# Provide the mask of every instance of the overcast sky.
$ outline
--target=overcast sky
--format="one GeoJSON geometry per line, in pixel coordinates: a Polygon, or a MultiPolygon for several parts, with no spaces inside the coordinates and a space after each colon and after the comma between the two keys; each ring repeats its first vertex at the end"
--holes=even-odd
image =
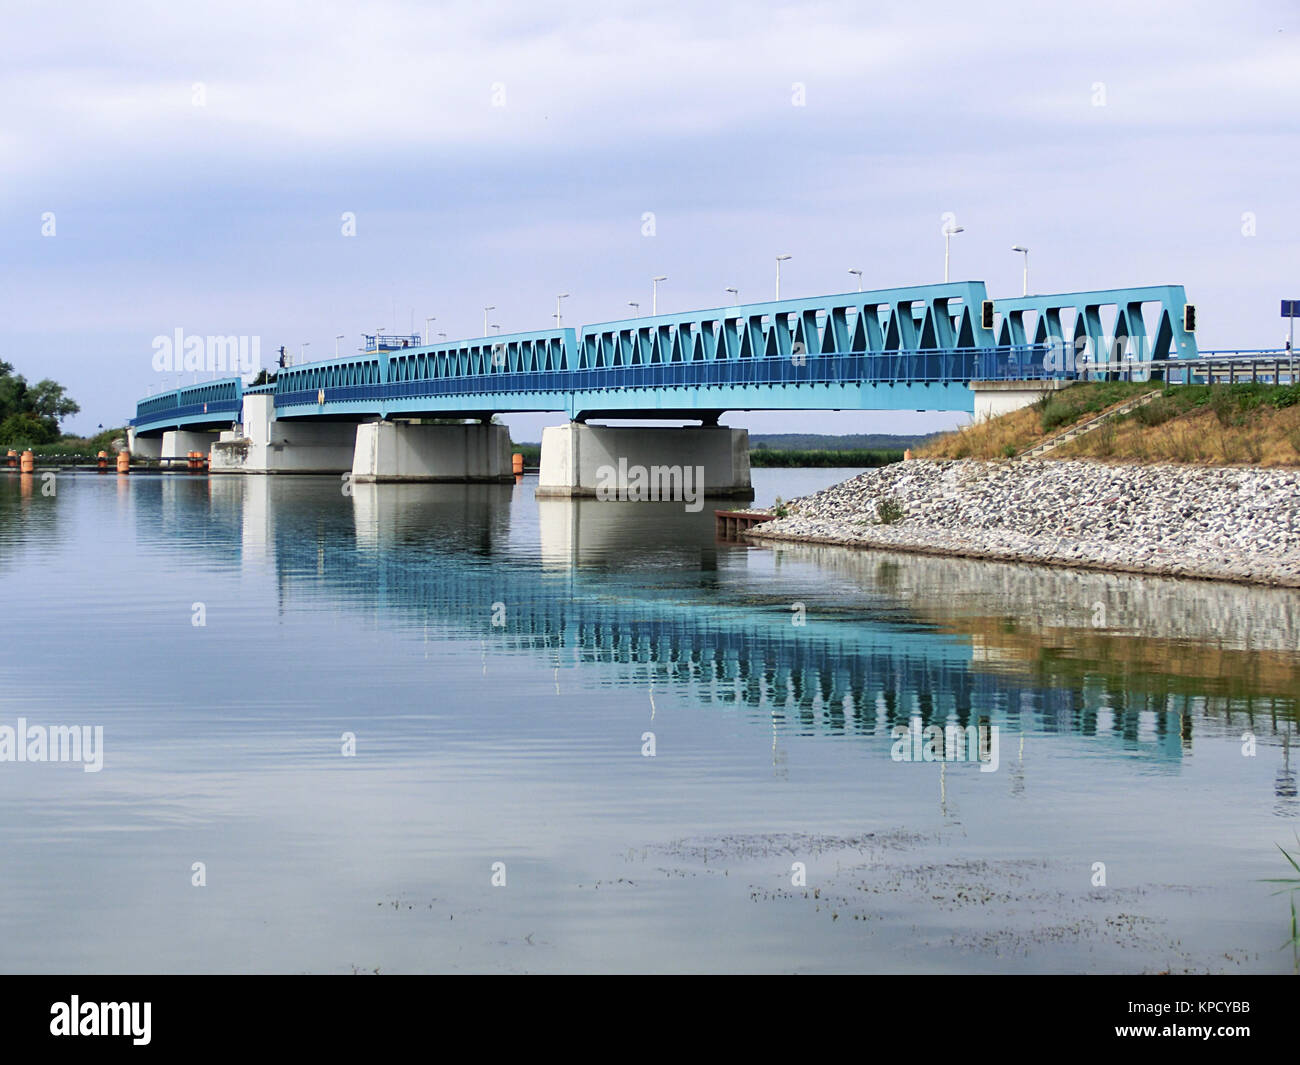
{"type": "MultiPolygon", "coordinates": [[[[729,284],[748,301],[772,296],[775,254],[784,253],[783,296],[852,290],[849,268],[862,268],[867,288],[941,281],[945,211],[967,230],[953,239],[953,279],[986,280],[991,296],[1020,294],[1020,243],[1031,247],[1031,290],[1045,292],[1151,283],[1182,283],[1200,310],[1200,347],[1275,347],[1285,335],[1278,298],[1300,296],[1295,201],[1300,182],[1300,4],[1288,3],[972,3],[647,4],[335,3],[8,3],[0,44],[0,224],[3,230],[0,355],[29,377],[59,379],[84,408],[69,430],[122,423],[158,376],[151,367],[153,337],[174,333],[261,336],[264,361],[280,343],[318,358],[357,346],[363,331],[421,329],[426,314],[451,338],[481,335],[484,305],[503,332],[550,327],[556,292],[566,292],[565,325],[627,317],[629,299],[649,309],[651,276],[665,274],[660,311],[724,305],[729,284]]],[[[731,414],[729,423],[770,431],[911,431],[951,424],[953,415],[731,414]]],[[[552,415],[511,417],[516,440],[536,440],[552,415]]]]}

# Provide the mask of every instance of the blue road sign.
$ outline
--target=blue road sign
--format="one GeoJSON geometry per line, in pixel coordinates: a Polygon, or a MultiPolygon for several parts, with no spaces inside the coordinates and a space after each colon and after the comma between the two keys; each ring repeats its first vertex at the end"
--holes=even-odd
{"type": "Polygon", "coordinates": [[[1281,300],[1281,316],[1290,318],[1300,316],[1300,300],[1284,300],[1281,300]]]}

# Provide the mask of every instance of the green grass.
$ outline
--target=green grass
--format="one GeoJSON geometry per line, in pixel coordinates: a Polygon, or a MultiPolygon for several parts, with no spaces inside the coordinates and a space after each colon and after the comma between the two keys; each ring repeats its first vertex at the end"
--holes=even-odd
{"type": "MultiPolygon", "coordinates": [[[[1290,937],[1280,949],[1291,947],[1293,958],[1293,971],[1300,974],[1300,920],[1298,920],[1295,895],[1300,891],[1300,876],[1291,877],[1269,878],[1263,882],[1287,885],[1278,890],[1275,894],[1290,893],[1290,937]]],[[[1300,848],[1293,855],[1279,844],[1278,848],[1293,870],[1300,874],[1300,848]]],[[[1300,844],[1300,834],[1297,834],[1297,844],[1300,844]]]]}
{"type": "MultiPolygon", "coordinates": [[[[112,446],[112,440],[119,437],[125,438],[127,430],[123,427],[104,430],[92,437],[87,438],[64,436],[58,440],[47,444],[33,445],[31,449],[36,457],[77,457],[93,459],[101,449],[108,452],[110,459],[115,455],[112,446]]],[[[11,448],[20,452],[28,446],[20,442],[9,443],[0,441],[0,457],[11,448]]]]}
{"type": "Polygon", "coordinates": [[[763,448],[750,450],[750,467],[793,468],[834,467],[874,468],[901,461],[903,457],[902,450],[852,449],[840,450],[818,449],[801,449],[781,450],[763,448]]]}

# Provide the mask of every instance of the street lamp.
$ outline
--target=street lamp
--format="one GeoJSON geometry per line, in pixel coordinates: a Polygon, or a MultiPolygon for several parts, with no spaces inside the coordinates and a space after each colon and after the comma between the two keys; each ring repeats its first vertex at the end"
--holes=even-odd
{"type": "Polygon", "coordinates": [[[336,351],[335,353],[337,359],[339,356],[339,341],[345,338],[345,335],[340,334],[335,337],[336,343],[335,345],[336,351]]]}
{"type": "Polygon", "coordinates": [[[486,306],[484,309],[484,321],[483,334],[485,337],[489,335],[488,312],[494,310],[495,306],[486,306]]]}
{"type": "Polygon", "coordinates": [[[778,255],[776,258],[776,279],[775,298],[780,301],[781,263],[792,258],[792,255],[778,255]]]}
{"type": "Polygon", "coordinates": [[[863,271],[859,269],[849,269],[848,271],[851,275],[855,275],[857,279],[857,291],[862,292],[862,281],[863,271]]]}
{"type": "Polygon", "coordinates": [[[495,329],[499,335],[500,328],[501,328],[499,324],[493,323],[491,327],[494,331],[495,329]]]}
{"type": "Polygon", "coordinates": [[[304,342],[300,344],[300,362],[305,362],[305,347],[310,346],[310,342],[304,342]]]}
{"type": "Polygon", "coordinates": [[[425,328],[424,343],[427,345],[430,339],[430,334],[429,325],[436,320],[436,316],[429,316],[425,318],[425,328]]]}
{"type": "Polygon", "coordinates": [[[657,315],[657,287],[659,283],[668,279],[667,274],[652,278],[653,283],[652,302],[652,315],[657,315]]]}
{"type": "Polygon", "coordinates": [[[959,233],[964,232],[964,227],[949,224],[944,227],[945,245],[945,267],[944,280],[946,284],[949,280],[949,255],[950,239],[952,235],[959,233]]]}
{"type": "Polygon", "coordinates": [[[634,309],[635,315],[637,317],[639,317],[639,303],[635,301],[628,301],[628,305],[634,309]]]}
{"type": "Polygon", "coordinates": [[[728,286],[724,290],[735,298],[733,301],[736,306],[739,306],[739,291],[737,287],[728,286]]]}
{"type": "Polygon", "coordinates": [[[562,314],[561,301],[565,298],[569,298],[570,294],[566,293],[556,295],[557,305],[557,309],[555,316],[557,323],[557,329],[562,328],[562,314]]]}
{"type": "Polygon", "coordinates": [[[1017,245],[1012,247],[1013,252],[1023,253],[1024,257],[1024,263],[1022,295],[1027,296],[1028,292],[1028,260],[1029,248],[1017,245]]]}
{"type": "Polygon", "coordinates": [[[440,339],[445,340],[447,336],[448,335],[444,332],[439,332],[438,335],[440,339]]]}
{"type": "Polygon", "coordinates": [[[383,331],[387,327],[377,327],[375,338],[375,348],[376,352],[380,351],[380,337],[383,331]]]}

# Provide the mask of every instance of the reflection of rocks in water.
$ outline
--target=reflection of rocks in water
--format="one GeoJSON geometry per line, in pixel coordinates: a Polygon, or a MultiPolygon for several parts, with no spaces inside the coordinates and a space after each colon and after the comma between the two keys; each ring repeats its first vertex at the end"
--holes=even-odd
{"type": "Polygon", "coordinates": [[[855,581],[866,591],[905,598],[910,608],[936,619],[999,615],[1020,631],[1066,628],[1093,629],[1153,638],[1205,640],[1234,649],[1300,651],[1300,591],[1135,575],[1061,569],[1018,564],[825,546],[783,543],[772,547],[787,561],[802,560],[855,581]]]}

